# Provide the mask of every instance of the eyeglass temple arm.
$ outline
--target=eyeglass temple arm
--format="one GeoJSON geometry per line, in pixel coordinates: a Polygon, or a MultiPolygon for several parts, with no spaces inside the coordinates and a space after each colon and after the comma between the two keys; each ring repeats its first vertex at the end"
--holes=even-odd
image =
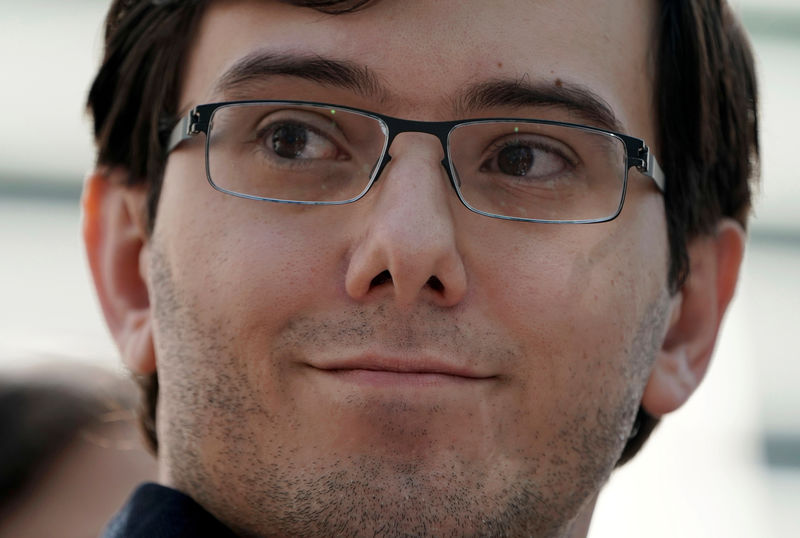
{"type": "Polygon", "coordinates": [[[201,132],[205,132],[204,127],[199,124],[200,120],[200,116],[198,112],[193,109],[182,118],[170,133],[167,146],[167,154],[171,153],[174,149],[184,141],[201,132]]]}
{"type": "Polygon", "coordinates": [[[638,149],[638,156],[629,159],[629,166],[635,166],[639,172],[653,180],[655,184],[662,193],[665,192],[666,180],[664,173],[654,155],[646,145],[642,144],[638,149]]]}

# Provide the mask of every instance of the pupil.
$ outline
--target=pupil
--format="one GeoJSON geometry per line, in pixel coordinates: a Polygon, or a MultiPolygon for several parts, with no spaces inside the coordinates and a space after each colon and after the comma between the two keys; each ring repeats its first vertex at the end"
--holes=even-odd
{"type": "Polygon", "coordinates": [[[272,140],[273,150],[281,157],[290,159],[299,157],[305,148],[307,141],[306,129],[298,125],[282,125],[275,130],[272,135],[272,140]]]}
{"type": "Polygon", "coordinates": [[[524,146],[511,146],[503,149],[498,156],[498,167],[503,173],[516,176],[526,176],[533,163],[534,157],[531,148],[524,146]]]}

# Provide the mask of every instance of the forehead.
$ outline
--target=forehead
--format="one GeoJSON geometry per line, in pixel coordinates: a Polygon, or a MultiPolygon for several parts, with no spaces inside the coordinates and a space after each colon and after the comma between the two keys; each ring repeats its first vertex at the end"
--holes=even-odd
{"type": "MultiPolygon", "coordinates": [[[[363,67],[374,75],[380,90],[356,102],[343,103],[416,119],[453,119],[452,99],[463,87],[498,80],[520,81],[538,84],[573,85],[589,89],[612,109],[624,131],[652,141],[652,68],[647,51],[652,49],[653,2],[637,0],[596,1],[532,0],[469,1],[465,0],[412,0],[400,2],[380,0],[354,13],[331,15],[274,1],[214,1],[204,15],[190,54],[180,102],[183,110],[204,102],[224,100],[217,87],[221,77],[238,62],[253,54],[289,55],[328,58],[363,67]]],[[[308,86],[297,77],[282,77],[269,88],[288,93],[308,86]]],[[[346,92],[319,84],[313,99],[347,101],[346,92]]],[[[311,95],[253,95],[249,98],[311,98],[311,95]]]]}

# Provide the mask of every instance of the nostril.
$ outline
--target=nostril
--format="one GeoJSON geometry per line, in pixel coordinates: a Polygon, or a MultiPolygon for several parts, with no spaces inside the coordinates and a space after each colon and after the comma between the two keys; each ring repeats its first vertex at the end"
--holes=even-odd
{"type": "Polygon", "coordinates": [[[430,288],[437,292],[441,292],[444,290],[444,286],[437,276],[433,276],[428,279],[427,284],[430,288]]]}
{"type": "Polygon", "coordinates": [[[372,279],[370,284],[370,288],[377,287],[388,282],[392,282],[392,276],[388,270],[384,270],[372,279]]]}

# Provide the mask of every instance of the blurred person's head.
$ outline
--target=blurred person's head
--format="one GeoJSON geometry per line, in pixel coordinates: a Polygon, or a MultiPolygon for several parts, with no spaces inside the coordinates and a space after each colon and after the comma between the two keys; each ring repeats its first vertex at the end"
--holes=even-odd
{"type": "Polygon", "coordinates": [[[128,367],[141,377],[149,410],[142,417],[159,457],[160,481],[187,493],[236,531],[323,535],[337,529],[401,533],[579,534],[588,522],[595,497],[614,467],[634,455],[661,416],[681,407],[701,382],[736,282],[758,156],[755,77],[748,42],[725,2],[619,1],[597,6],[587,2],[376,2],[113,2],[106,22],[106,52],[89,97],[98,149],[98,167],[87,183],[85,237],[103,311],[128,367]]]}
{"type": "Polygon", "coordinates": [[[3,434],[0,438],[0,535],[17,538],[51,536],[96,536],[108,520],[109,513],[121,505],[132,486],[155,476],[155,461],[141,447],[134,412],[136,391],[131,381],[101,369],[73,363],[55,362],[4,372],[0,376],[0,418],[3,434]]]}

